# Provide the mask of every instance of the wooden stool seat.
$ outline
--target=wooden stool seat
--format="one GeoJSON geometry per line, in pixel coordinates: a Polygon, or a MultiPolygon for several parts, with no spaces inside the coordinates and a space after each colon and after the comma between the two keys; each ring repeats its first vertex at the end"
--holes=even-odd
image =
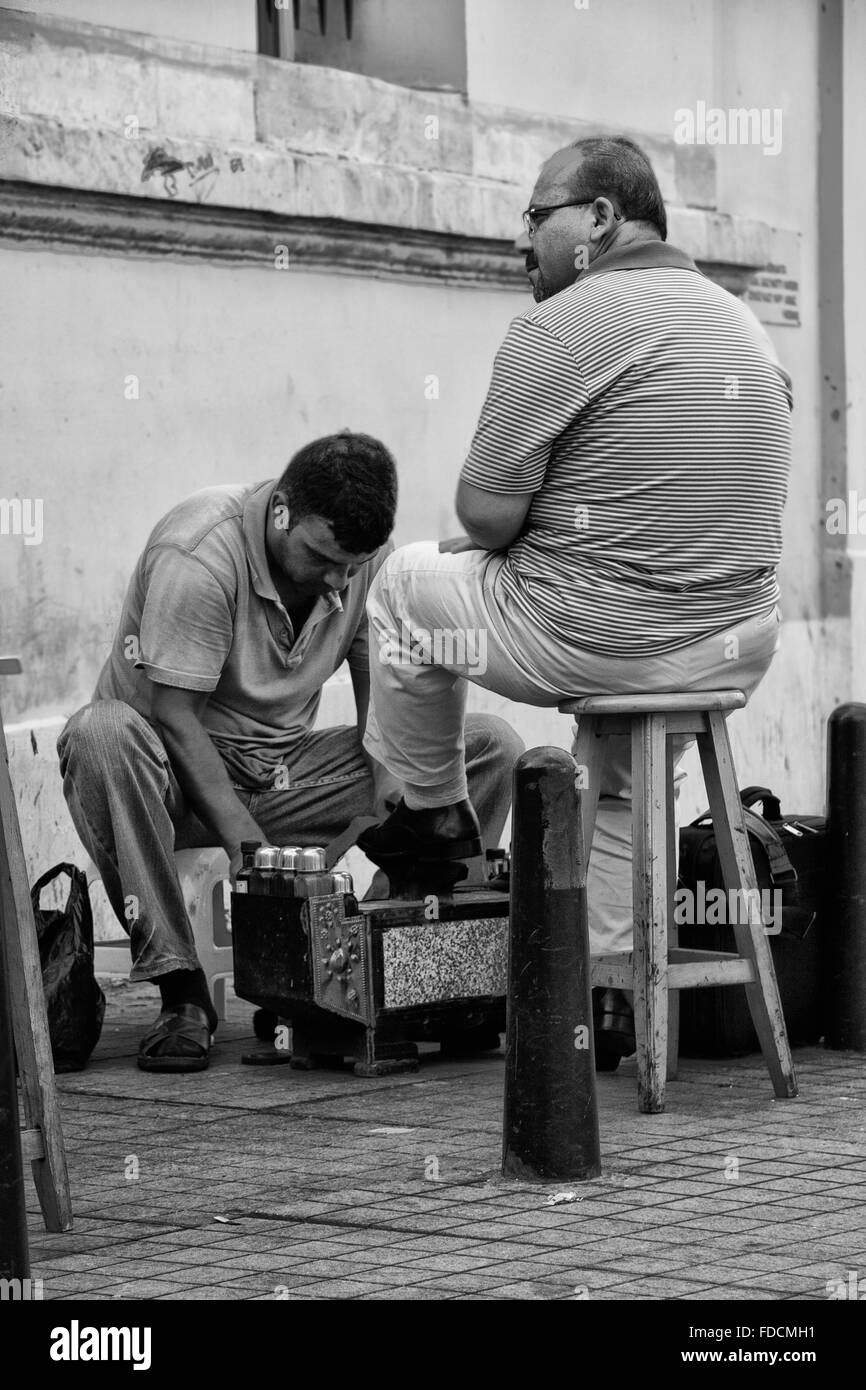
{"type": "Polygon", "coordinates": [[[605,715],[632,714],[673,713],[716,710],[731,710],[745,707],[746,701],[743,692],[739,690],[673,692],[642,695],[597,695],[562,701],[557,708],[563,713],[605,715]]]}
{"type": "Polygon", "coordinates": [[[760,897],[724,716],[747,702],[741,689],[628,695],[594,695],[561,701],[559,711],[577,716],[578,728],[575,755],[586,863],[590,856],[606,744],[610,734],[631,734],[634,950],[592,957],[591,974],[593,987],[633,989],[637,1056],[639,1109],[646,1114],[664,1110],[666,1078],[675,1076],[678,1045],[678,989],[744,984],[751,1015],[777,1098],[796,1096],[797,1087],[769,944],[757,907],[760,897]],[[671,737],[687,733],[697,739],[725,888],[743,895],[738,901],[753,905],[744,923],[738,911],[732,923],[736,953],[679,949],[674,918],[674,896],[677,884],[678,841],[674,810],[674,762],[671,737]]]}

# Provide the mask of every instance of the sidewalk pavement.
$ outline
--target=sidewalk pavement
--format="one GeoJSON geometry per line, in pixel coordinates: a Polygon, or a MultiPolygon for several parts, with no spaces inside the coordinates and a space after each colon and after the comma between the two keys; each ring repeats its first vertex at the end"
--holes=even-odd
{"type": "Polygon", "coordinates": [[[761,1058],[683,1062],[663,1115],[638,1114],[634,1059],[598,1079],[603,1175],[593,1182],[538,1185],[501,1178],[503,1052],[465,1061],[441,1060],[435,1047],[423,1055],[419,1073],[368,1080],[342,1073],[241,1065],[239,1056],[253,1046],[252,1007],[232,996],[207,1073],[171,1077],[144,1074],[134,1066],[138,1039],[157,1011],[157,993],[147,985],[111,984],[102,1040],[85,1072],[58,1077],[73,1194],[74,1230],[47,1235],[28,1180],[32,1273],[43,1280],[44,1299],[667,1300],[825,1300],[866,1286],[866,1059],[860,1054],[796,1050],[800,1098],[776,1102],[761,1058]],[[566,1192],[575,1199],[550,1205],[549,1196],[566,1192]]]}

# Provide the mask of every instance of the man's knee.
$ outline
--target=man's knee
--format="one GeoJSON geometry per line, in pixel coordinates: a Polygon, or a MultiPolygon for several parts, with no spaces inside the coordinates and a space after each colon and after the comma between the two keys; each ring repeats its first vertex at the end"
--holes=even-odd
{"type": "Polygon", "coordinates": [[[512,725],[500,717],[491,715],[469,715],[466,721],[466,761],[483,759],[499,764],[510,772],[518,758],[525,750],[525,744],[512,725]]]}
{"type": "Polygon", "coordinates": [[[107,770],[128,755],[131,748],[141,734],[142,718],[132,707],[120,701],[96,701],[84,707],[71,717],[58,739],[57,748],[63,774],[84,770],[91,772],[107,770]]]}
{"type": "Polygon", "coordinates": [[[392,597],[391,587],[393,582],[399,581],[405,573],[415,570],[425,554],[436,547],[427,542],[417,542],[397,548],[388,555],[374,578],[367,601],[368,612],[375,616],[377,610],[386,610],[390,608],[392,597]]]}

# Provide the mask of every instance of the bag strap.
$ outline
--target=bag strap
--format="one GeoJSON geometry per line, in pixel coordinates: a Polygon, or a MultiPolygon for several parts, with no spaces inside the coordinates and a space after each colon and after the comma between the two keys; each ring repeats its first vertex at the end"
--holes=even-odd
{"type": "Polygon", "coordinates": [[[772,886],[796,883],[798,876],[780,837],[766,819],[744,806],[744,819],[748,831],[756,836],[767,854],[772,886]]]}
{"type": "Polygon", "coordinates": [[[751,808],[757,803],[761,803],[764,818],[769,821],[781,821],[782,817],[780,800],[769,788],[758,786],[751,786],[740,791],[740,798],[744,807],[751,808]]]}
{"type": "MultiPolygon", "coordinates": [[[[754,835],[766,853],[772,886],[780,886],[796,883],[798,876],[780,837],[770,824],[761,816],[744,805],[744,819],[748,833],[754,835]]],[[[711,811],[707,810],[691,823],[692,828],[711,824],[711,811]]]]}

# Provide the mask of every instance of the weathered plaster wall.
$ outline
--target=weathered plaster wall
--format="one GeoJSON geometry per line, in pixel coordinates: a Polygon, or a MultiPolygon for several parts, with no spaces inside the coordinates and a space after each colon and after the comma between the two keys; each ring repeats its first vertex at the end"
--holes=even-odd
{"type": "Polygon", "coordinates": [[[4,640],[23,655],[30,679],[10,681],[4,707],[12,717],[74,708],[88,694],[105,651],[132,564],[156,521],[168,508],[195,489],[227,481],[253,481],[278,474],[293,452],[312,437],[346,426],[383,437],[400,463],[402,486],[398,539],[454,532],[453,491],[499,338],[525,299],[505,291],[462,292],[458,289],[253,268],[231,269],[138,259],[0,249],[0,299],[20,331],[0,337],[7,456],[3,486],[8,495],[44,498],[42,545],[9,535],[0,544],[3,589],[8,593],[4,640]]]}
{"type": "Polygon", "coordinates": [[[206,43],[231,49],[255,52],[257,48],[256,6],[243,0],[15,0],[15,4],[7,7],[31,13],[130,31],[158,34],[165,38],[194,43],[206,43]]]}
{"type": "MultiPolygon", "coordinates": [[[[58,719],[85,698],[106,651],[124,584],[149,528],[168,506],[198,486],[275,473],[296,444],[344,424],[381,434],[397,454],[404,478],[398,540],[450,532],[453,487],[485,390],[493,351],[510,317],[528,302],[506,254],[540,160],[599,121],[632,129],[652,153],[672,214],[671,239],[736,275],[773,257],[777,224],[802,233],[802,327],[770,329],[796,383],[795,454],[783,579],[787,617],[779,660],[748,711],[731,721],[744,781],[769,781],[800,811],[823,800],[823,720],[850,692],[849,623],[821,621],[817,598],[818,428],[814,189],[814,35],[808,24],[790,25],[782,41],[797,141],[773,162],[758,153],[678,146],[672,139],[668,106],[734,99],[735,75],[770,51],[778,5],[754,44],[755,2],[724,6],[727,38],[720,48],[711,4],[623,3],[581,11],[546,0],[468,0],[469,99],[397,89],[370,79],[170,41],[63,29],[0,14],[0,84],[6,105],[0,125],[0,176],[27,187],[34,202],[0,249],[0,301],[17,334],[0,338],[0,408],[8,436],[4,494],[43,497],[45,536],[39,547],[5,536],[0,547],[0,582],[5,593],[3,647],[22,651],[29,677],[3,682],[15,777],[33,872],[68,854],[82,859],[59,800],[52,750],[58,719]],[[287,270],[276,270],[269,237],[293,243],[298,217],[322,228],[386,229],[394,252],[373,252],[369,270],[335,254],[315,272],[294,250],[287,270]],[[112,217],[133,199],[162,218],[159,248],[142,246],[112,217]],[[192,213],[224,223],[219,264],[193,247],[192,213]],[[457,283],[456,258],[469,245],[476,287],[457,283]],[[435,247],[427,280],[400,259],[435,247]],[[438,119],[438,139],[427,138],[429,117],[438,119]],[[87,219],[84,244],[69,233],[87,219]],[[555,24],[579,26],[567,40],[555,24]]],[[[567,743],[569,720],[474,693],[471,702],[511,717],[528,743],[567,743]]],[[[328,691],[323,716],[329,722],[352,719],[349,685],[339,676],[328,691]]],[[[684,795],[684,811],[700,809],[703,792],[684,795]]]]}

